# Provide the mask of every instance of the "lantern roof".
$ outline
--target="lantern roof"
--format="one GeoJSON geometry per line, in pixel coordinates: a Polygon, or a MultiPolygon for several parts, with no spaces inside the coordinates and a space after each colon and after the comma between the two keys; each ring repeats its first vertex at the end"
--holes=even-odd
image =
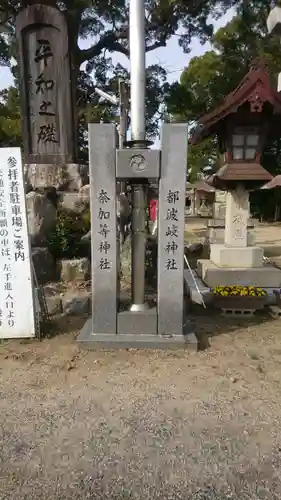
{"type": "Polygon", "coordinates": [[[275,114],[281,114],[281,93],[274,89],[271,84],[269,75],[266,67],[262,60],[256,59],[252,64],[248,72],[237,87],[225,99],[223,103],[212,111],[206,114],[200,118],[197,126],[193,134],[190,139],[191,144],[197,144],[203,139],[217,132],[218,125],[230,115],[236,113],[243,104],[249,103],[251,113],[261,113],[265,103],[269,103],[275,114]]]}
{"type": "Polygon", "coordinates": [[[280,188],[281,186],[281,175],[278,175],[274,177],[268,183],[264,185],[261,189],[266,189],[270,190],[271,189],[280,188]]]}
{"type": "Polygon", "coordinates": [[[203,180],[198,180],[190,185],[190,189],[191,188],[199,192],[201,192],[210,193],[215,191],[215,189],[208,184],[203,180]]]}

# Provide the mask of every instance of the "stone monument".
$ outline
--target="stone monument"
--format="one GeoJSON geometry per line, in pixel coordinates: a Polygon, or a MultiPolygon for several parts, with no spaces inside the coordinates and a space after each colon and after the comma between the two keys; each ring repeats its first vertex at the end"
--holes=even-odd
{"type": "Polygon", "coordinates": [[[131,103],[131,118],[132,140],[126,143],[124,149],[116,150],[116,133],[114,124],[89,124],[90,175],[91,193],[92,258],[92,318],[88,320],[81,332],[78,341],[87,348],[99,346],[117,347],[170,348],[190,344],[197,346],[197,342],[193,332],[187,334],[184,322],[184,284],[183,279],[184,257],[184,217],[188,132],[186,124],[165,124],[162,129],[162,152],[149,149],[145,136],[145,31],[144,27],[145,13],[144,0],[130,0],[131,103]],[[119,246],[116,241],[116,186],[119,181],[130,181],[132,189],[132,305],[125,310],[119,309],[118,262],[119,246]],[[145,223],[146,203],[144,186],[150,181],[159,183],[158,237],[158,283],[157,306],[146,303],[144,290],[146,233],[145,223]]]}
{"type": "Polygon", "coordinates": [[[32,247],[32,257],[38,279],[41,283],[54,280],[57,276],[57,272],[54,259],[48,247],[49,238],[56,229],[58,210],[66,211],[73,215],[79,215],[89,203],[86,186],[88,182],[88,167],[78,164],[74,96],[71,74],[71,55],[69,51],[68,29],[65,15],[53,6],[45,5],[39,0],[19,11],[16,21],[16,33],[18,45],[18,57],[20,73],[20,88],[24,166],[29,234],[32,247]]]}
{"type": "Polygon", "coordinates": [[[248,234],[249,208],[249,191],[260,187],[272,178],[271,174],[264,169],[260,164],[263,145],[267,134],[278,134],[281,122],[281,99],[279,93],[271,87],[270,80],[265,67],[261,61],[255,61],[249,71],[235,91],[231,93],[219,107],[201,118],[200,123],[191,140],[195,144],[202,139],[213,134],[218,136],[224,160],[224,164],[212,177],[209,182],[215,187],[226,192],[226,209],[224,242],[210,244],[210,259],[198,261],[198,273],[208,287],[242,284],[246,286],[273,287],[279,288],[281,284],[281,272],[269,265],[264,265],[263,258],[263,249],[255,246],[248,246],[249,240],[248,234]]]}
{"type": "Polygon", "coordinates": [[[53,187],[59,190],[77,191],[82,186],[81,177],[86,174],[81,173],[81,167],[77,162],[77,148],[74,101],[72,85],[67,23],[64,14],[54,7],[38,3],[30,5],[19,12],[16,21],[16,32],[19,56],[21,108],[25,169],[27,182],[34,188],[40,188],[53,187]]]}

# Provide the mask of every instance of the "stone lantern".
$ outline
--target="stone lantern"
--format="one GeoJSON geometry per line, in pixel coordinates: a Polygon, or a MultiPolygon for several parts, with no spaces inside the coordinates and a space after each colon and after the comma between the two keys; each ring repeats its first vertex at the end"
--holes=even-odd
{"type": "Polygon", "coordinates": [[[263,63],[257,59],[252,65],[248,73],[237,87],[225,100],[219,107],[202,117],[191,139],[191,143],[196,144],[206,137],[216,135],[218,140],[223,160],[221,168],[207,181],[215,188],[226,191],[225,235],[223,244],[212,244],[210,248],[210,260],[202,261],[198,263],[198,271],[205,283],[209,286],[240,284],[266,287],[271,286],[281,286],[281,272],[277,272],[274,268],[263,268],[263,248],[248,245],[247,230],[249,215],[249,190],[257,189],[272,179],[271,175],[260,163],[264,144],[268,134],[280,134],[281,126],[281,95],[271,86],[269,76],[263,63]]]}

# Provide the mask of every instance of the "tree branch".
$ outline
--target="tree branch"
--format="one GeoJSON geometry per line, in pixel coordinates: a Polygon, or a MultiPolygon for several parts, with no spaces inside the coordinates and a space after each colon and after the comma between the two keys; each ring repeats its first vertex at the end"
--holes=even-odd
{"type": "Polygon", "coordinates": [[[146,52],[149,52],[157,49],[161,47],[165,47],[167,43],[166,40],[162,40],[157,42],[156,42],[150,46],[146,46],[146,52]]]}
{"type": "MultiPolygon", "coordinates": [[[[97,56],[101,54],[101,53],[105,48],[111,52],[118,52],[123,54],[129,58],[129,50],[121,44],[118,40],[119,36],[113,33],[109,33],[102,37],[97,43],[91,47],[87,49],[79,51],[79,56],[78,56],[80,64],[97,56]]],[[[150,52],[155,50],[161,47],[166,47],[166,40],[162,40],[156,42],[149,46],[146,46],[146,52],[150,52]]],[[[121,38],[126,38],[126,36],[122,36],[121,38]]]]}
{"type": "Polygon", "coordinates": [[[96,44],[89,48],[84,50],[80,50],[79,55],[79,60],[80,64],[97,56],[100,55],[103,50],[106,49],[112,52],[119,52],[124,54],[127,56],[129,55],[129,51],[118,41],[121,39],[126,39],[128,36],[128,28],[124,28],[124,29],[118,32],[111,32],[113,31],[108,32],[104,35],[101,38],[96,44]]]}

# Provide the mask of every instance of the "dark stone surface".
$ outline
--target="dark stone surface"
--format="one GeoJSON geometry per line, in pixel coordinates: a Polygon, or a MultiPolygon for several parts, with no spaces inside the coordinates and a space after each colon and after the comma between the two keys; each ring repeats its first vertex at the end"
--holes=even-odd
{"type": "Polygon", "coordinates": [[[201,256],[201,253],[202,255],[204,249],[204,245],[201,243],[193,243],[190,245],[185,247],[184,251],[186,256],[193,255],[201,256]]]}
{"type": "Polygon", "coordinates": [[[31,191],[26,196],[26,203],[27,211],[28,227],[31,243],[34,246],[42,246],[46,245],[48,235],[54,230],[56,222],[56,210],[54,206],[50,200],[44,195],[37,192],[31,191]]]}
{"type": "Polygon", "coordinates": [[[39,284],[43,284],[47,282],[55,279],[56,275],[55,267],[55,263],[53,258],[48,249],[43,247],[32,247],[32,258],[35,271],[39,284]]]}

